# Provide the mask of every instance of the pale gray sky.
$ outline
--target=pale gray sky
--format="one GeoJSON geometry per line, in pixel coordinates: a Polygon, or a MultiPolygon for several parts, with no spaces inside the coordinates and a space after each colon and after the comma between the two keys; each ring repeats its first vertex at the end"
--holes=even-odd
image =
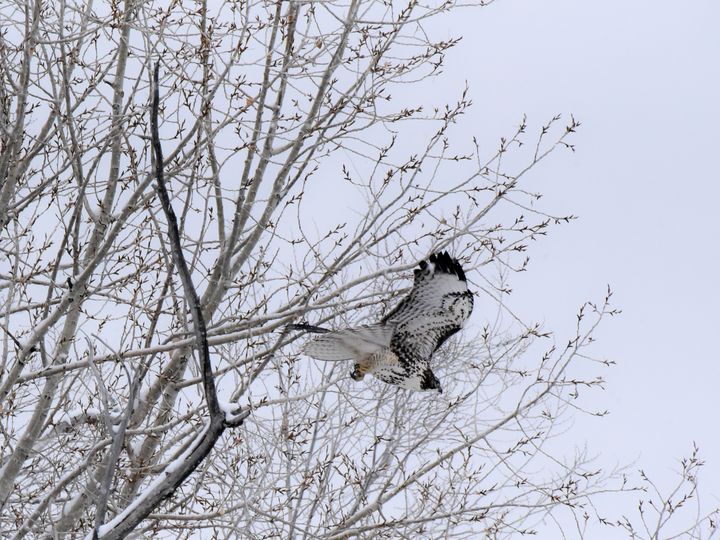
{"type": "Polygon", "coordinates": [[[533,247],[531,271],[513,278],[513,307],[530,318],[544,320],[548,328],[566,328],[578,306],[586,299],[600,299],[606,284],[611,285],[623,314],[602,327],[598,349],[618,364],[607,373],[607,392],[598,396],[598,408],[610,408],[611,414],[603,420],[579,419],[573,434],[581,445],[584,438],[606,463],[633,461],[664,481],[672,480],[671,471],[696,440],[708,464],[700,476],[707,503],[720,504],[720,434],[718,423],[720,365],[716,340],[720,326],[720,287],[717,282],[720,185],[716,163],[720,117],[720,5],[717,1],[613,0],[594,2],[571,0],[500,0],[487,8],[472,11],[447,33],[465,38],[449,60],[447,82],[467,79],[475,105],[460,129],[485,136],[506,134],[524,112],[536,125],[556,113],[573,113],[582,123],[575,154],[564,153],[532,175],[547,207],[581,216],[533,247]]]}

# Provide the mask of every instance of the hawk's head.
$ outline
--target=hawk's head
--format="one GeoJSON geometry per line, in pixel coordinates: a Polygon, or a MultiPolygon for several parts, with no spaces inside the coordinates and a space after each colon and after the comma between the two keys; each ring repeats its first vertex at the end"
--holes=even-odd
{"type": "Polygon", "coordinates": [[[443,391],[440,382],[432,371],[432,370],[428,368],[423,372],[420,385],[421,390],[435,390],[442,394],[443,391]]]}

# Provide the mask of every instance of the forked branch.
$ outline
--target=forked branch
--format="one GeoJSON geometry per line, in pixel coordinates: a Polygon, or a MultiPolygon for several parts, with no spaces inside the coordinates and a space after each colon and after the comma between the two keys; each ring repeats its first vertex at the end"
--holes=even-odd
{"type": "Polygon", "coordinates": [[[182,251],[177,220],[170,202],[164,179],[162,150],[160,142],[158,124],[159,92],[158,83],[159,63],[156,63],[153,73],[153,92],[151,108],[151,137],[157,183],[156,188],[167,222],[173,262],[180,276],[193,319],[194,334],[201,365],[204,391],[208,407],[209,419],[205,427],[184,453],[169,465],[134,502],[110,522],[94,531],[94,538],[101,538],[105,540],[123,538],[151,513],[166,498],[172,495],[191,473],[200,465],[210,452],[226,428],[239,426],[249,414],[249,410],[239,411],[232,415],[221,407],[217,395],[210,359],[206,326],[199,299],[182,251]]]}

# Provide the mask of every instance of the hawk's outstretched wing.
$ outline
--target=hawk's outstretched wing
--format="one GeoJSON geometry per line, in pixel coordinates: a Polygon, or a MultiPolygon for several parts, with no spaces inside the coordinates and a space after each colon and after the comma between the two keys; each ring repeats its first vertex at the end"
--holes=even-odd
{"type": "MultiPolygon", "coordinates": [[[[431,255],[428,262],[422,261],[419,269],[415,270],[415,279],[413,289],[381,322],[394,328],[390,344],[390,351],[395,354],[408,377],[422,376],[428,368],[431,356],[449,337],[460,330],[473,310],[473,297],[468,288],[464,272],[457,260],[451,258],[447,252],[431,255]]],[[[390,378],[395,379],[397,369],[395,368],[390,378]]],[[[381,372],[375,374],[383,380],[381,372]]]]}

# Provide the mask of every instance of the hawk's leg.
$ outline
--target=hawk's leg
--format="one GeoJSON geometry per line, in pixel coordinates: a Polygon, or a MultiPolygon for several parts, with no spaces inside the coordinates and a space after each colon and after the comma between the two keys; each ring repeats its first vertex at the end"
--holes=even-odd
{"type": "Polygon", "coordinates": [[[366,370],[358,363],[354,364],[354,369],[350,376],[351,376],[352,379],[356,381],[360,381],[364,378],[366,370]]]}

